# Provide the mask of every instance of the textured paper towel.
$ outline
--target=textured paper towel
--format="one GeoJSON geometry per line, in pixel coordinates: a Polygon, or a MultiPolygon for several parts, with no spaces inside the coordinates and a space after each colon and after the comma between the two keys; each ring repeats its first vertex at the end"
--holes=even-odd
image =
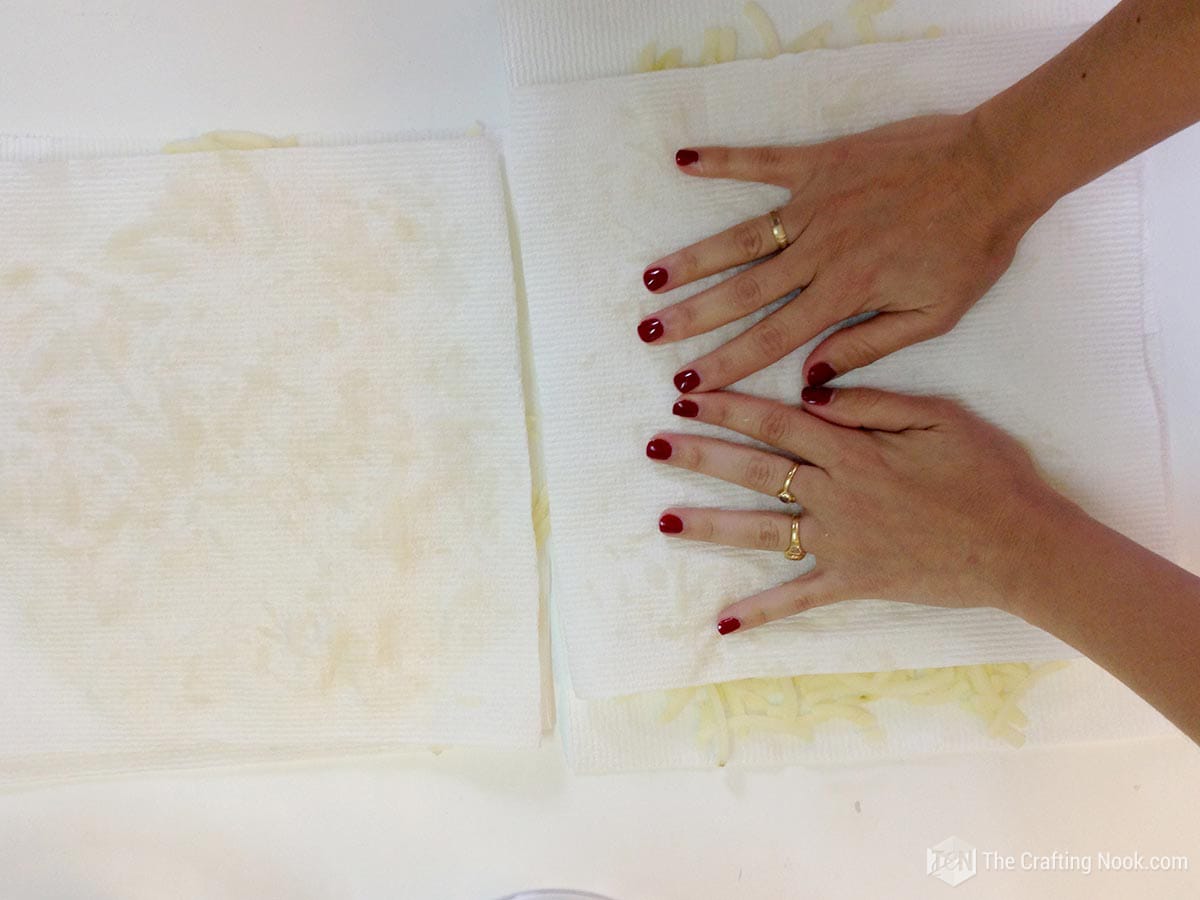
{"type": "Polygon", "coordinates": [[[532,747],[539,738],[538,578],[530,513],[530,472],[518,355],[513,280],[498,160],[486,140],[455,140],[393,145],[0,165],[0,191],[9,224],[0,231],[0,533],[0,777],[30,777],[55,768],[119,767],[124,754],[178,762],[280,756],[280,752],[456,743],[532,747]]]}
{"type": "MultiPolygon", "coordinates": [[[[646,347],[633,332],[638,320],[664,302],[643,290],[639,274],[648,261],[784,200],[777,188],[687,179],[672,165],[674,148],[707,143],[811,142],[919,113],[967,109],[1049,58],[1078,32],[1053,31],[875,46],[515,91],[510,170],[522,250],[544,424],[547,473],[554,518],[555,603],[562,617],[574,687],[583,697],[602,697],[751,676],[902,668],[1071,656],[1069,647],[994,609],[954,611],[868,601],[819,610],[728,640],[719,640],[711,623],[721,605],[786,579],[797,571],[783,557],[661,539],[654,527],[662,507],[679,504],[755,508],[769,502],[738,488],[645,460],[644,441],[658,429],[689,427],[669,415],[674,371],[746,327],[742,322],[680,345],[646,347]]],[[[1142,221],[1139,167],[1127,165],[1061,201],[1024,239],[1012,268],[949,336],[901,352],[841,382],[954,396],[1027,442],[1050,479],[1095,515],[1155,550],[1169,549],[1160,425],[1143,353],[1142,221]]],[[[804,349],[739,385],[740,390],[797,402],[804,349]]]]}
{"type": "MultiPolygon", "coordinates": [[[[499,9],[508,79],[512,86],[571,82],[635,72],[639,53],[648,43],[655,42],[659,53],[676,46],[684,52],[684,63],[693,64],[700,58],[705,28],[732,27],[738,32],[738,58],[763,57],[764,48],[757,30],[743,12],[743,0],[659,0],[650,4],[641,0],[504,0],[499,9]]],[[[889,41],[920,38],[933,26],[948,35],[974,34],[1087,24],[1101,18],[1114,4],[1114,0],[963,0],[953,3],[900,0],[880,14],[870,12],[875,3],[844,0],[759,0],[785,45],[808,30],[827,22],[832,27],[827,46],[841,48],[863,43],[865,38],[889,41]]]]}

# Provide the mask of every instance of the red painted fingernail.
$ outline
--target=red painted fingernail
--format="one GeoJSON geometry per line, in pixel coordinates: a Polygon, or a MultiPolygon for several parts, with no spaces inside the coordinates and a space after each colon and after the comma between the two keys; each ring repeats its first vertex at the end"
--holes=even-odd
{"type": "Polygon", "coordinates": [[[640,323],[637,330],[638,334],[642,341],[649,343],[656,341],[663,335],[663,326],[660,320],[656,318],[649,318],[640,323]]]}
{"type": "Polygon", "coordinates": [[[667,283],[669,275],[667,269],[660,267],[654,267],[646,270],[643,274],[643,279],[645,287],[651,291],[656,291],[662,288],[667,283]]]}
{"type": "Polygon", "coordinates": [[[740,620],[736,618],[731,617],[720,620],[717,625],[718,634],[725,635],[731,633],[739,629],[741,625],[740,620]]]}
{"type": "Polygon", "coordinates": [[[835,378],[837,374],[831,366],[823,362],[819,362],[810,368],[808,374],[808,383],[812,386],[820,386],[825,384],[835,378]]]}
{"type": "Polygon", "coordinates": [[[696,150],[690,149],[681,149],[677,151],[675,158],[676,164],[681,167],[691,165],[697,162],[699,158],[699,154],[696,150]]]}
{"type": "Polygon", "coordinates": [[[675,375],[674,379],[674,383],[677,389],[682,393],[689,393],[699,386],[701,381],[700,375],[696,371],[689,369],[675,375]]]}
{"type": "Polygon", "coordinates": [[[802,389],[801,398],[805,404],[819,406],[823,406],[829,403],[835,391],[831,388],[823,386],[807,386],[802,389]]]}
{"type": "Polygon", "coordinates": [[[662,516],[659,521],[659,531],[666,534],[680,534],[683,530],[683,524],[680,518],[674,515],[668,514],[662,516]]]}
{"type": "Polygon", "coordinates": [[[670,458],[672,453],[672,447],[668,441],[660,439],[654,439],[649,442],[646,448],[646,454],[649,458],[657,460],[666,460],[670,458]]]}
{"type": "Polygon", "coordinates": [[[697,416],[699,412],[699,408],[697,404],[690,400],[679,400],[674,405],[672,411],[674,415],[687,418],[693,418],[697,416]]]}

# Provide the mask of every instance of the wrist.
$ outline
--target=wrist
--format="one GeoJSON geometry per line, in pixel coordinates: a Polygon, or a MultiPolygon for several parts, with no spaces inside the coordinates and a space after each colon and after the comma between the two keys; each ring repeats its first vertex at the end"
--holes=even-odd
{"type": "Polygon", "coordinates": [[[1064,192],[1057,191],[1046,171],[1024,156],[1024,148],[1019,139],[1019,129],[1012,127],[1003,113],[996,105],[1000,98],[994,98],[964,114],[966,139],[970,154],[975,161],[986,193],[997,230],[1019,238],[1038,219],[1054,205],[1064,192]]]}
{"type": "Polygon", "coordinates": [[[1009,543],[1003,572],[996,581],[1003,600],[1000,608],[1034,625],[1048,630],[1048,613],[1078,586],[1085,571],[1097,569],[1100,561],[1091,555],[1100,548],[1094,532],[1100,525],[1076,505],[1047,487],[1033,496],[1023,498],[1015,505],[1012,532],[1018,536],[1009,543]]]}

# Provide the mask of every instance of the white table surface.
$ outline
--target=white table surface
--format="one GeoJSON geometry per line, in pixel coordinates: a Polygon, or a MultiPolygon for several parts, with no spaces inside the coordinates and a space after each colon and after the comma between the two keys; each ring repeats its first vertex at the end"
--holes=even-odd
{"type": "MultiPolygon", "coordinates": [[[[1183,739],[991,754],[835,770],[739,771],[576,777],[567,772],[555,742],[532,754],[447,753],[284,769],[148,776],[0,794],[0,899],[28,898],[490,898],[533,886],[575,886],[622,898],[933,897],[1190,897],[1200,895],[1200,751],[1183,739]],[[1190,873],[985,872],[954,890],[924,875],[925,848],[953,834],[981,848],[1013,854],[1189,854],[1190,873]]],[[[0,5],[0,131],[32,134],[183,136],[217,127],[273,132],[464,129],[477,120],[496,128],[508,120],[494,0],[190,0],[5,0],[0,5]]],[[[1176,497],[1185,563],[1200,570],[1200,353],[1200,300],[1192,286],[1199,283],[1200,137],[1195,128],[1160,149],[1151,176],[1152,280],[1163,310],[1176,497]]]]}

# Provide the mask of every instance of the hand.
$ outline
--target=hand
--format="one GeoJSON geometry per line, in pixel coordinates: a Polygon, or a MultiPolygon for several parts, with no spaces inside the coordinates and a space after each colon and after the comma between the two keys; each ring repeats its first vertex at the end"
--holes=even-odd
{"type": "Polygon", "coordinates": [[[692,176],[764,182],[788,188],[792,197],[779,213],[790,244],[779,253],[768,215],[752,219],[650,264],[643,277],[650,291],[668,291],[747,262],[766,260],[644,320],[637,330],[644,341],[674,342],[705,333],[749,314],[800,288],[801,294],[723,346],[687,366],[674,378],[680,392],[721,389],[784,357],[835,323],[869,312],[879,315],[832,334],[812,351],[803,369],[810,384],[819,385],[904,347],[947,332],[1008,268],[1019,240],[1031,223],[1003,209],[1001,186],[990,173],[989,155],[976,135],[970,114],[920,117],[814,146],[741,149],[708,147],[678,152],[679,169],[692,176]]]}
{"type": "MultiPolygon", "coordinates": [[[[1021,614],[1019,600],[1034,594],[1024,582],[1034,550],[1057,523],[1087,517],[1040,479],[1027,452],[1014,439],[945,399],[910,397],[873,390],[808,387],[803,391],[804,409],[730,392],[699,393],[677,401],[674,413],[736,431],[776,448],[778,453],[696,435],[661,434],[646,448],[649,457],[775,496],[796,460],[803,460],[790,487],[803,509],[799,529],[801,547],[816,558],[816,567],[803,576],[727,607],[719,616],[720,633],[757,626],[811,608],[854,598],[886,599],[949,607],[990,606],[1021,614]]],[[[665,511],[659,529],[675,537],[780,553],[789,546],[792,513],[675,508],[665,511]]]]}

